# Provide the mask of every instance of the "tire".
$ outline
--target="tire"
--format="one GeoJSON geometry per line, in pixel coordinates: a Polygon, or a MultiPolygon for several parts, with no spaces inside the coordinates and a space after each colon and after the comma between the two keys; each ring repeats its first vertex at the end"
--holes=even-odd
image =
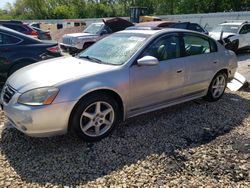
{"type": "Polygon", "coordinates": [[[207,95],[203,98],[206,100],[210,102],[213,102],[219,100],[223,95],[227,85],[227,76],[224,72],[220,72],[216,74],[211,82],[209,87],[208,90],[207,95]]]}
{"type": "Polygon", "coordinates": [[[105,94],[93,94],[88,96],[79,102],[76,107],[71,114],[71,118],[69,126],[80,138],[86,141],[98,141],[104,138],[110,134],[114,128],[118,121],[119,106],[116,101],[112,98],[105,94]]]}

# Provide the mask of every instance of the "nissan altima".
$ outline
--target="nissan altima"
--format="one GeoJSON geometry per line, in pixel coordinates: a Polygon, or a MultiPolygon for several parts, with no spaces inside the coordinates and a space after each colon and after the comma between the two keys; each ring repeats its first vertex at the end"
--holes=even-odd
{"type": "Polygon", "coordinates": [[[173,105],[202,97],[209,101],[216,101],[222,97],[228,81],[233,78],[237,67],[237,60],[234,53],[226,49],[212,38],[203,34],[191,31],[175,29],[167,29],[165,30],[128,30],[115,33],[101,40],[75,57],[64,57],[45,61],[20,69],[8,79],[1,93],[1,105],[9,122],[22,132],[31,136],[44,137],[66,133],[71,130],[87,141],[97,141],[109,135],[115,126],[119,127],[119,122],[128,118],[173,105]]]}

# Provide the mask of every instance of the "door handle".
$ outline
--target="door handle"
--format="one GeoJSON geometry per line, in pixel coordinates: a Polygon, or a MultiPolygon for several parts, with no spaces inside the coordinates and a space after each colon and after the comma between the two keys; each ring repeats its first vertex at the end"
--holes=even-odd
{"type": "Polygon", "coordinates": [[[217,61],[212,62],[215,64],[216,64],[219,62],[217,61]]]}
{"type": "Polygon", "coordinates": [[[183,71],[181,70],[177,70],[177,73],[181,73],[183,71]]]}

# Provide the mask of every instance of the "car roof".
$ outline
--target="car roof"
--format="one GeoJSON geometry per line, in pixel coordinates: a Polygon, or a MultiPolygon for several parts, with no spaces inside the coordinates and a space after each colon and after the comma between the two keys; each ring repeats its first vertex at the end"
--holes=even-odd
{"type": "Polygon", "coordinates": [[[239,26],[243,24],[241,23],[231,22],[233,23],[223,23],[219,25],[235,25],[239,26]]]}
{"type": "Polygon", "coordinates": [[[165,28],[161,30],[124,30],[116,33],[127,33],[142,34],[149,35],[162,34],[172,32],[183,32],[188,33],[186,32],[193,33],[201,35],[208,36],[204,34],[202,34],[202,33],[190,30],[183,29],[171,28],[165,28]]]}
{"type": "Polygon", "coordinates": [[[42,42],[40,41],[39,40],[32,37],[24,34],[12,29],[5,27],[1,25],[0,26],[0,31],[4,31],[8,33],[6,34],[12,35],[16,35],[17,37],[21,37],[22,39],[26,38],[24,39],[32,40],[38,42],[42,42]]]}
{"type": "Polygon", "coordinates": [[[160,27],[169,26],[170,24],[174,24],[179,22],[177,21],[153,21],[149,22],[144,22],[136,24],[136,26],[143,26],[156,27],[160,27]]]}
{"type": "Polygon", "coordinates": [[[250,23],[248,21],[244,20],[230,20],[228,21],[227,21],[223,23],[219,24],[222,25],[238,25],[239,26],[245,23],[250,23]]]}

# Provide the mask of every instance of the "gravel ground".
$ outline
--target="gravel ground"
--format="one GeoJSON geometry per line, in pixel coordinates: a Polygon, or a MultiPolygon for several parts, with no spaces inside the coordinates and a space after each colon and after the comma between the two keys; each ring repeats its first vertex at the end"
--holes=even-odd
{"type": "Polygon", "coordinates": [[[225,96],[218,102],[210,103],[199,100],[186,103],[130,119],[118,126],[111,136],[97,143],[86,143],[70,135],[41,139],[28,137],[7,125],[1,126],[5,116],[0,111],[0,187],[172,187],[250,187],[250,88],[245,88],[237,92],[231,92],[227,90],[225,96]]]}

